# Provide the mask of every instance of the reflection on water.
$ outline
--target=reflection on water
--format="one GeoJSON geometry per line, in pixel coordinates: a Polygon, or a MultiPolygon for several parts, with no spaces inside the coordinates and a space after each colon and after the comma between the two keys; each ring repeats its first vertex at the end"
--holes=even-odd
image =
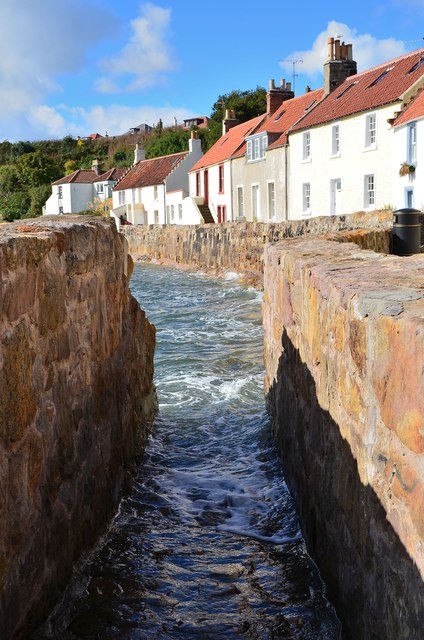
{"type": "Polygon", "coordinates": [[[306,553],[291,500],[270,435],[269,423],[264,408],[260,294],[255,290],[239,286],[235,280],[217,281],[206,277],[148,265],[136,266],[132,279],[132,290],[158,330],[155,375],[161,411],[131,495],[122,501],[120,509],[105,538],[78,571],[63,600],[44,627],[33,638],[119,638],[136,639],[166,638],[339,639],[339,622],[327,600],[318,573],[306,553]]]}

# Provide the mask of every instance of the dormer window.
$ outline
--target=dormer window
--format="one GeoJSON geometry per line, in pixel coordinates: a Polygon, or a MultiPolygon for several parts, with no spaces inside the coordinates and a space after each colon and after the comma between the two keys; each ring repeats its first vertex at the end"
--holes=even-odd
{"type": "Polygon", "coordinates": [[[250,162],[265,159],[266,148],[268,143],[267,135],[266,133],[247,139],[247,145],[246,156],[247,162],[250,162]]]}

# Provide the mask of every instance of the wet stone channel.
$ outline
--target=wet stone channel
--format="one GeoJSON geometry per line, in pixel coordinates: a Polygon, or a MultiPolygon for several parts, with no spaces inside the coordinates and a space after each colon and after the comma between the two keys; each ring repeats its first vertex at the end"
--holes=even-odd
{"type": "Polygon", "coordinates": [[[330,640],[340,639],[340,623],[327,599],[319,574],[305,550],[292,500],[285,484],[264,406],[261,313],[261,293],[239,285],[234,277],[221,281],[197,274],[149,265],[136,265],[131,282],[133,293],[157,329],[155,376],[160,409],[149,444],[131,494],[125,498],[106,535],[78,570],[61,603],[33,638],[90,639],[215,639],[224,638],[330,640]]]}

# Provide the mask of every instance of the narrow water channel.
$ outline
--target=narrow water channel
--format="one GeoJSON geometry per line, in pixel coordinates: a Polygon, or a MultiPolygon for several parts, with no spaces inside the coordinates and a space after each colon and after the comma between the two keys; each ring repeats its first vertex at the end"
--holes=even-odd
{"type": "Polygon", "coordinates": [[[150,442],[131,495],[124,499],[107,534],[76,575],[63,600],[36,638],[74,639],[215,639],[223,638],[333,640],[341,638],[337,616],[326,599],[324,586],[304,547],[292,501],[285,484],[264,408],[261,313],[261,296],[256,290],[240,286],[233,280],[218,281],[204,276],[150,265],[136,265],[131,283],[133,292],[157,328],[155,374],[160,410],[150,442]]]}

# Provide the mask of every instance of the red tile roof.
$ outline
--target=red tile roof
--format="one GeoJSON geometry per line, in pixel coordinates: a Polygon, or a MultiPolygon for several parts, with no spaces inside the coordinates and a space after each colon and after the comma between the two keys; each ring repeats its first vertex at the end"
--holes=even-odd
{"type": "Polygon", "coordinates": [[[420,64],[424,57],[424,48],[409,53],[346,79],[337,89],[332,92],[308,115],[292,128],[294,131],[311,127],[360,112],[372,109],[396,102],[400,99],[405,91],[422,78],[424,85],[424,64],[420,64]]]}
{"type": "Polygon", "coordinates": [[[93,180],[93,182],[97,182],[116,181],[120,180],[128,170],[127,168],[113,168],[108,171],[100,175],[93,180]]]}
{"type": "Polygon", "coordinates": [[[95,171],[91,170],[84,170],[78,169],[72,173],[52,183],[54,185],[58,185],[72,183],[92,183],[94,179],[98,177],[95,171]]]}
{"type": "Polygon", "coordinates": [[[233,127],[212,146],[192,168],[190,171],[196,171],[206,167],[214,165],[229,159],[238,149],[241,144],[243,144],[245,137],[254,132],[258,126],[266,116],[265,114],[233,127]]]}
{"type": "MultiPolygon", "coordinates": [[[[275,112],[265,119],[261,125],[256,129],[254,133],[266,132],[272,134],[272,141],[267,148],[275,148],[287,143],[287,132],[299,119],[303,117],[308,110],[316,105],[322,98],[324,92],[323,89],[317,89],[309,92],[297,97],[284,101],[280,107],[275,112]]],[[[233,157],[240,157],[246,153],[246,145],[245,141],[233,155],[233,157]]]]}
{"type": "Polygon", "coordinates": [[[189,151],[169,155],[146,160],[142,160],[129,169],[120,181],[115,185],[114,190],[122,190],[155,185],[163,183],[168,176],[187,156],[189,151]]]}
{"type": "Polygon", "coordinates": [[[394,122],[395,127],[406,123],[416,119],[424,117],[424,91],[420,90],[416,96],[403,110],[399,115],[394,122]]]}

